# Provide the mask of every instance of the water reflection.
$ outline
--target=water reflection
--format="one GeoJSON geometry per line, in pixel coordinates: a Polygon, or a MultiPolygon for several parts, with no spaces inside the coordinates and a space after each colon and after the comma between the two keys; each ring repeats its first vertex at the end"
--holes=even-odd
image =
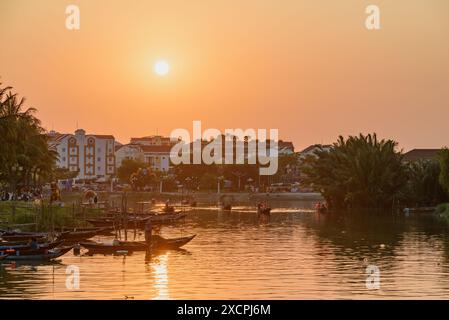
{"type": "MultiPolygon", "coordinates": [[[[261,221],[253,205],[240,204],[230,212],[224,212],[214,207],[201,207],[191,212],[185,221],[175,226],[164,226],[157,232],[166,237],[179,237],[196,233],[197,237],[183,249],[163,252],[138,252],[124,256],[116,256],[99,254],[88,256],[83,252],[79,257],[70,253],[62,257],[59,264],[0,266],[0,298],[115,299],[282,299],[327,298],[331,299],[348,298],[449,298],[449,233],[446,225],[433,217],[409,217],[369,214],[365,212],[349,215],[317,214],[310,210],[313,204],[306,202],[278,202],[269,203],[274,209],[269,219],[261,221]],[[70,265],[80,266],[81,277],[80,290],[70,291],[65,288],[65,268],[70,265]],[[369,264],[379,266],[381,274],[380,290],[370,290],[366,288],[366,268],[369,264]]],[[[143,234],[138,233],[135,238],[142,239],[143,234]]],[[[112,240],[100,236],[97,240],[112,240]]]]}
{"type": "Polygon", "coordinates": [[[169,299],[168,288],[168,271],[167,262],[169,253],[161,255],[154,259],[151,264],[153,277],[154,277],[154,287],[156,291],[157,295],[152,299],[169,299]]]}

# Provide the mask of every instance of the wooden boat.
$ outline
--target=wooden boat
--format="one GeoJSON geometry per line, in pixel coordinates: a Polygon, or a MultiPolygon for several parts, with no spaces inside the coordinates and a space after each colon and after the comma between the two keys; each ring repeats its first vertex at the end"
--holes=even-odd
{"type": "Polygon", "coordinates": [[[82,246],[92,252],[113,253],[119,251],[135,252],[136,251],[160,250],[171,249],[177,249],[183,246],[192,240],[196,235],[186,237],[169,239],[163,238],[159,236],[154,236],[150,248],[145,241],[137,241],[133,242],[127,241],[120,241],[120,245],[107,244],[103,243],[83,242],[81,244],[82,246]]]}
{"type": "Polygon", "coordinates": [[[169,223],[178,220],[187,216],[187,214],[179,212],[175,212],[177,213],[169,214],[156,214],[148,216],[149,217],[148,221],[149,221],[153,224],[169,223]]]}
{"type": "MultiPolygon", "coordinates": [[[[22,245],[26,245],[28,244],[30,239],[29,238],[25,240],[11,241],[0,241],[0,246],[11,246],[22,245]]],[[[36,239],[38,244],[41,245],[43,245],[49,243],[48,239],[44,238],[40,238],[42,239],[36,239]]]]}
{"type": "MultiPolygon", "coordinates": [[[[90,223],[96,227],[122,227],[124,223],[124,220],[120,218],[121,219],[116,219],[105,217],[107,218],[87,219],[85,220],[90,223]]],[[[127,222],[129,227],[136,225],[136,227],[144,227],[146,223],[150,218],[151,217],[139,217],[135,218],[131,216],[129,216],[127,222]]]]}
{"type": "Polygon", "coordinates": [[[258,208],[257,212],[259,216],[260,215],[270,215],[271,211],[271,208],[267,207],[268,208],[258,208]]]}
{"type": "Polygon", "coordinates": [[[7,234],[2,234],[1,238],[6,241],[26,241],[32,238],[39,239],[44,239],[48,237],[48,234],[36,233],[5,233],[7,234]]]}
{"type": "Polygon", "coordinates": [[[7,261],[46,261],[50,260],[55,259],[65,254],[73,248],[72,246],[67,246],[69,247],[66,247],[55,249],[48,250],[46,253],[32,253],[28,254],[18,253],[9,255],[4,259],[7,261]]]}
{"type": "Polygon", "coordinates": [[[65,227],[63,228],[55,229],[59,232],[77,232],[96,231],[97,236],[98,235],[112,235],[114,230],[114,228],[112,227],[93,227],[77,228],[79,227],[71,228],[65,227]]]}
{"type": "Polygon", "coordinates": [[[183,246],[188,243],[196,237],[196,235],[192,235],[192,236],[177,238],[170,239],[166,239],[161,237],[152,244],[152,249],[159,250],[177,249],[182,247],[183,246]]]}
{"type": "MultiPolygon", "coordinates": [[[[127,222],[127,226],[130,228],[134,227],[140,228],[144,228],[147,222],[149,221],[153,224],[157,224],[170,223],[180,219],[186,216],[186,214],[179,211],[171,214],[161,213],[163,214],[154,214],[154,213],[141,217],[137,217],[129,216],[127,222]]],[[[105,226],[112,227],[115,225],[117,227],[123,227],[124,223],[124,219],[119,219],[117,220],[109,218],[98,218],[96,219],[87,219],[86,221],[97,227],[103,227],[105,226]]]]}
{"type": "MultiPolygon", "coordinates": [[[[2,243],[0,243],[0,252],[13,249],[14,250],[18,250],[31,249],[31,245],[27,243],[23,243],[11,245],[2,245],[2,243]]],[[[40,249],[47,249],[47,250],[55,248],[59,246],[64,242],[62,241],[53,241],[55,242],[48,243],[38,244],[40,249]]]]}
{"type": "Polygon", "coordinates": [[[61,233],[57,236],[57,240],[86,240],[93,237],[97,235],[98,230],[96,228],[95,230],[81,231],[65,231],[61,233]]]}
{"type": "Polygon", "coordinates": [[[227,211],[231,211],[232,209],[232,205],[228,204],[222,204],[221,207],[221,209],[227,211]]]}

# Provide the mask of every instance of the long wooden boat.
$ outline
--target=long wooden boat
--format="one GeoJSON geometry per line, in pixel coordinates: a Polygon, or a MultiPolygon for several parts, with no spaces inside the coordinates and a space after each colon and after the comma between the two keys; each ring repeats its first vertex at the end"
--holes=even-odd
{"type": "MultiPolygon", "coordinates": [[[[158,224],[171,223],[182,218],[187,214],[179,212],[170,214],[154,214],[146,215],[142,217],[128,217],[127,225],[131,228],[135,226],[139,228],[144,228],[147,222],[151,222],[153,224],[158,224]]],[[[109,218],[99,218],[95,219],[87,219],[86,221],[97,227],[102,227],[106,226],[110,227],[115,225],[117,227],[123,227],[124,223],[123,219],[116,220],[109,218]]]]}
{"type": "Polygon", "coordinates": [[[231,211],[232,209],[232,205],[228,204],[223,204],[220,206],[223,211],[231,211]]]}
{"type": "Polygon", "coordinates": [[[57,240],[86,240],[91,238],[97,235],[98,230],[91,230],[89,231],[66,231],[62,232],[57,236],[57,240]]]}
{"type": "Polygon", "coordinates": [[[168,223],[173,222],[182,218],[186,217],[187,215],[186,213],[176,212],[177,213],[167,214],[162,214],[150,215],[149,217],[149,221],[153,224],[164,223],[168,223]]]}
{"type": "MultiPolygon", "coordinates": [[[[0,253],[1,251],[12,250],[20,250],[31,249],[31,247],[29,243],[25,243],[10,245],[2,245],[0,242],[0,253]]],[[[47,250],[55,248],[61,245],[62,245],[63,241],[53,241],[55,242],[39,244],[38,243],[39,249],[47,249],[47,250]]]]}
{"type": "Polygon", "coordinates": [[[271,208],[267,207],[268,208],[258,208],[257,211],[258,215],[270,215],[271,211],[271,208]]]}
{"type": "Polygon", "coordinates": [[[46,261],[50,260],[55,259],[65,254],[73,248],[72,246],[67,246],[69,247],[60,248],[49,250],[45,253],[21,254],[21,253],[13,255],[9,255],[4,259],[7,261],[41,261],[46,261]]]}
{"type": "Polygon", "coordinates": [[[157,236],[156,235],[149,248],[148,244],[144,241],[137,241],[133,242],[127,241],[121,241],[119,245],[108,244],[102,243],[82,242],[81,245],[85,248],[92,252],[113,253],[119,251],[125,251],[132,252],[139,251],[158,250],[173,249],[177,249],[183,246],[192,240],[196,235],[186,237],[169,239],[167,239],[157,236]]]}
{"type": "Polygon", "coordinates": [[[4,234],[0,237],[4,240],[7,241],[24,241],[28,240],[32,238],[39,239],[44,239],[48,237],[48,234],[33,234],[29,233],[31,234],[4,234]]]}

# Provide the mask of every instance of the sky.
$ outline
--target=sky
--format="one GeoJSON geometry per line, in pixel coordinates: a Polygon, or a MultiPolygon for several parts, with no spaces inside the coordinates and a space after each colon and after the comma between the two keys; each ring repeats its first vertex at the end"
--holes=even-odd
{"type": "Polygon", "coordinates": [[[297,151],[313,143],[332,143],[340,135],[376,132],[380,137],[395,139],[403,150],[449,146],[448,124],[449,114],[449,0],[344,0],[208,0],[141,0],[0,0],[0,81],[27,98],[27,106],[38,108],[37,115],[45,128],[67,133],[83,127],[88,133],[112,134],[122,143],[129,143],[129,138],[157,134],[169,135],[176,128],[192,129],[192,120],[201,120],[203,128],[278,129],[280,139],[293,141],[297,151]],[[365,27],[366,7],[372,3],[380,8],[380,30],[369,30],[365,27]],[[80,9],[80,30],[66,29],[66,5],[77,4],[80,9]],[[165,59],[170,66],[170,72],[164,76],[156,75],[152,67],[158,59],[165,59]]]}

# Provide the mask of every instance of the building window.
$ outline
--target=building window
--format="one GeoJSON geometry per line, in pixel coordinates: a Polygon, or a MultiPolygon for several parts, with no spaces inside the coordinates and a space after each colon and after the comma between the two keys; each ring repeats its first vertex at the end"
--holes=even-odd
{"type": "Polygon", "coordinates": [[[64,157],[62,157],[62,161],[66,162],[64,161],[66,161],[66,158],[64,157]]]}
{"type": "Polygon", "coordinates": [[[101,160],[100,156],[99,158],[98,156],[97,161],[100,162],[101,160]]]}
{"type": "Polygon", "coordinates": [[[66,152],[66,149],[64,148],[62,148],[62,152],[66,152]]]}
{"type": "Polygon", "coordinates": [[[97,151],[100,152],[101,152],[101,148],[97,148],[97,151]]]}
{"type": "Polygon", "coordinates": [[[97,170],[100,171],[101,169],[101,167],[97,167],[97,170]]]}

